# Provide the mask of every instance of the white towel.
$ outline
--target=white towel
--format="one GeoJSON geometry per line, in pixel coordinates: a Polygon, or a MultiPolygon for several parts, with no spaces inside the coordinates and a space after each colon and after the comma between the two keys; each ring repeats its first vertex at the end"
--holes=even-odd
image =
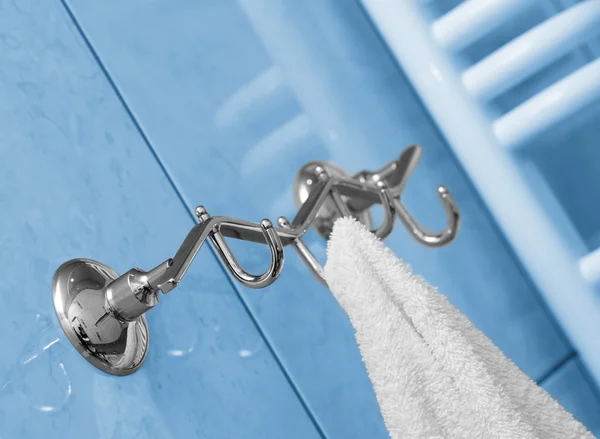
{"type": "Polygon", "coordinates": [[[550,396],[501,353],[499,349],[441,294],[424,281],[411,273],[409,267],[401,261],[361,224],[349,217],[336,221],[329,243],[325,277],[331,290],[348,315],[355,329],[357,341],[378,401],[385,424],[392,438],[478,438],[543,439],[594,438],[591,434],[550,396]]]}

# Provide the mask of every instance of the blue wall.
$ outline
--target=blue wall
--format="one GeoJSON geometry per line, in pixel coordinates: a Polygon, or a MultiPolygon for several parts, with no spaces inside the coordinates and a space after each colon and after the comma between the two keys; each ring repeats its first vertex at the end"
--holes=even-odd
{"type": "MultiPolygon", "coordinates": [[[[425,156],[406,191],[405,203],[425,225],[438,229],[445,220],[434,191],[437,183],[449,186],[465,218],[459,238],[446,249],[426,249],[414,243],[400,227],[388,241],[391,248],[444,293],[529,375],[540,382],[592,429],[600,429],[600,402],[574,352],[507,245],[421,103],[357,3],[328,0],[297,2],[278,0],[153,0],[68,0],[18,0],[0,5],[0,129],[2,158],[0,262],[10,274],[0,286],[0,333],[10,334],[0,358],[0,437],[7,437],[161,437],[385,437],[385,430],[347,318],[327,290],[317,284],[291,252],[281,279],[267,290],[248,290],[230,281],[207,246],[182,284],[150,313],[151,352],[141,371],[127,378],[109,377],[89,366],[68,344],[55,321],[50,294],[53,271],[67,258],[86,257],[102,261],[122,272],[136,265],[148,269],[172,255],[192,224],[191,210],[202,203],[215,215],[231,215],[254,220],[295,215],[291,186],[296,172],[307,160],[331,160],[351,171],[378,168],[415,142],[424,146],[425,156]]],[[[268,264],[265,247],[235,242],[234,249],[247,270],[259,271],[268,264]]],[[[314,253],[324,257],[325,242],[313,235],[308,241],[314,253]]],[[[580,225],[593,240],[592,225],[580,225]]]]}

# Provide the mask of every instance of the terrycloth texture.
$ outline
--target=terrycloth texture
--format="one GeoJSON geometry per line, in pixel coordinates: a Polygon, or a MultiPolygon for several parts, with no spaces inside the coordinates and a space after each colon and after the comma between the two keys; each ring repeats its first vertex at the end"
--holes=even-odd
{"type": "Polygon", "coordinates": [[[402,262],[361,224],[349,218],[336,221],[328,247],[328,259],[324,272],[329,287],[350,318],[356,332],[356,337],[386,425],[392,438],[478,438],[543,439],[594,438],[591,434],[552,398],[500,352],[498,348],[443,296],[427,283],[412,274],[409,267],[402,262]]]}

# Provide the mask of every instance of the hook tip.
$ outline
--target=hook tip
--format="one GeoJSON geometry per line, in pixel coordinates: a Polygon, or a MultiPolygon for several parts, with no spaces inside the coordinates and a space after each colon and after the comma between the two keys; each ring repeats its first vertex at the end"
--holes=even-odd
{"type": "Polygon", "coordinates": [[[204,206],[200,205],[195,208],[194,213],[198,221],[202,222],[209,218],[210,216],[207,210],[204,206]]]}
{"type": "Polygon", "coordinates": [[[260,223],[260,224],[263,229],[264,230],[268,230],[273,228],[274,227],[272,222],[268,219],[264,218],[260,223]]]}
{"type": "Polygon", "coordinates": [[[286,227],[290,225],[289,221],[286,217],[282,216],[278,218],[277,222],[280,227],[286,227]]]}

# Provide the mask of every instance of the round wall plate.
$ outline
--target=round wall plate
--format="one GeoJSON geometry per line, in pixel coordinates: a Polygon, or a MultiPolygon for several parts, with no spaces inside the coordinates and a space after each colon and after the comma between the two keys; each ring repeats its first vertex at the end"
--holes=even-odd
{"type": "Polygon", "coordinates": [[[102,263],[85,259],[73,259],[60,266],[54,277],[52,294],[55,310],[61,326],[68,339],[82,356],[95,366],[105,372],[116,375],[128,375],[139,369],[147,355],[149,343],[149,332],[146,319],[142,316],[131,322],[124,322],[113,316],[106,304],[104,288],[119,276],[116,272],[102,263]]]}
{"type": "MultiPolygon", "coordinates": [[[[296,177],[294,184],[294,200],[297,208],[299,209],[309,196],[315,184],[318,180],[317,168],[322,167],[330,177],[336,177],[351,178],[351,175],[343,169],[332,163],[324,161],[314,161],[308,163],[301,168],[296,177]]],[[[333,200],[329,197],[323,204],[311,226],[324,238],[328,239],[332,231],[334,223],[340,216],[333,200]]],[[[369,208],[361,212],[352,212],[354,217],[370,229],[372,228],[372,216],[369,208]]]]}

